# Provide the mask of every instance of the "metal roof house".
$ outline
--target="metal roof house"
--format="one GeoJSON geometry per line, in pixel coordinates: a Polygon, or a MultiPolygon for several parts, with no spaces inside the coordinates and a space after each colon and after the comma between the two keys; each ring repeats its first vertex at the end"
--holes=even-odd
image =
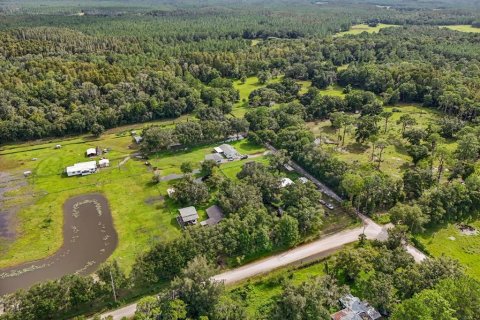
{"type": "Polygon", "coordinates": [[[87,162],[77,163],[72,166],[67,167],[66,170],[67,176],[71,176],[82,175],[82,176],[91,174],[96,172],[97,168],[97,166],[96,161],[91,161],[87,162]]]}
{"type": "Polygon", "coordinates": [[[340,302],[344,308],[336,313],[332,314],[331,317],[334,320],[376,320],[382,318],[381,314],[366,302],[361,300],[357,297],[350,294],[348,294],[340,299],[340,302]]]}
{"type": "Polygon", "coordinates": [[[196,224],[199,218],[199,216],[195,208],[196,207],[191,206],[189,207],[179,209],[180,216],[179,214],[178,218],[178,222],[183,226],[191,224],[196,224]]]}
{"type": "Polygon", "coordinates": [[[240,155],[236,150],[235,148],[228,144],[223,144],[218,147],[214,149],[217,151],[217,148],[221,150],[224,156],[228,159],[236,159],[240,157],[240,155]]]}

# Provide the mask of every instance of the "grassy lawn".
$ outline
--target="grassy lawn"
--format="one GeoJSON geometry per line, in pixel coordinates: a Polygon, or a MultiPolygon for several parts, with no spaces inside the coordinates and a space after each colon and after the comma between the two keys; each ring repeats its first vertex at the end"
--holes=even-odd
{"type": "MultiPolygon", "coordinates": [[[[474,235],[465,235],[460,231],[456,225],[447,225],[430,230],[419,236],[417,238],[427,249],[430,254],[437,257],[444,255],[458,260],[465,268],[467,274],[480,281],[480,261],[479,257],[480,253],[480,234],[474,235]]],[[[480,231],[480,220],[468,224],[480,231]]]]}
{"type": "Polygon", "coordinates": [[[364,32],[371,33],[376,33],[380,31],[382,29],[390,27],[394,27],[397,25],[387,24],[379,24],[375,27],[371,27],[366,24],[359,24],[351,26],[350,30],[343,32],[338,33],[334,36],[338,37],[348,35],[356,35],[360,34],[364,32]]]}
{"type": "MultiPolygon", "coordinates": [[[[401,144],[401,126],[395,122],[403,115],[407,113],[413,116],[417,122],[417,127],[426,128],[428,124],[438,119],[441,115],[434,110],[415,105],[400,104],[394,107],[384,107],[385,111],[391,111],[395,108],[401,112],[394,112],[388,123],[388,131],[384,134],[384,121],[380,123],[382,129],[379,137],[391,143],[383,152],[381,170],[396,177],[401,177],[401,173],[410,165],[411,158],[401,144]]],[[[344,147],[340,148],[333,144],[327,145],[326,143],[323,147],[330,151],[340,159],[349,163],[358,163],[362,164],[371,162],[372,149],[371,144],[367,142],[360,144],[355,141],[354,130],[346,135],[344,147]]],[[[332,141],[337,141],[338,133],[332,128],[329,120],[324,121],[310,122],[308,125],[316,136],[320,136],[325,137],[332,141]]],[[[449,149],[453,150],[456,145],[453,141],[444,143],[449,149]]]]}
{"type": "MultiPolygon", "coordinates": [[[[3,203],[2,205],[17,205],[20,198],[29,198],[30,202],[24,204],[17,214],[17,238],[13,241],[2,241],[0,256],[0,268],[35,259],[39,259],[52,254],[60,247],[63,241],[62,235],[63,215],[62,206],[65,200],[72,196],[92,192],[102,192],[109,201],[115,227],[119,237],[119,244],[112,257],[117,259],[125,270],[129,270],[137,253],[150,247],[152,242],[171,239],[182,234],[175,220],[178,206],[169,200],[163,200],[161,196],[166,196],[166,190],[174,181],[165,181],[155,185],[151,183],[152,172],[141,160],[129,159],[120,168],[118,164],[133,152],[129,147],[133,143],[128,133],[131,127],[114,133],[105,134],[101,139],[92,139],[86,136],[63,141],[47,142],[40,144],[25,144],[5,146],[0,152],[0,170],[10,173],[21,179],[25,179],[22,174],[26,170],[33,171],[26,186],[7,192],[7,196],[19,196],[3,203]],[[96,146],[112,149],[105,155],[110,161],[110,167],[102,169],[96,174],[83,177],[67,177],[62,174],[65,167],[77,162],[88,161],[84,154],[87,148],[96,146]],[[53,149],[58,142],[62,145],[62,149],[53,149]]],[[[150,162],[161,169],[161,175],[180,172],[180,164],[185,161],[193,162],[195,168],[200,168],[200,163],[217,143],[185,151],[160,153],[153,156],[150,162]]],[[[263,153],[265,149],[246,140],[231,143],[240,153],[249,155],[263,153]]],[[[206,216],[204,211],[208,206],[198,208],[201,217],[206,216]]],[[[241,166],[242,162],[233,162],[224,165],[241,166]]]]}
{"type": "Polygon", "coordinates": [[[480,28],[477,28],[470,25],[452,25],[448,26],[445,26],[441,28],[446,28],[452,30],[462,32],[476,33],[480,33],[480,28]]]}
{"type": "Polygon", "coordinates": [[[345,95],[345,93],[343,93],[343,89],[342,87],[337,85],[332,85],[334,86],[330,86],[325,89],[320,89],[320,94],[322,95],[335,96],[344,97],[345,95]]]}

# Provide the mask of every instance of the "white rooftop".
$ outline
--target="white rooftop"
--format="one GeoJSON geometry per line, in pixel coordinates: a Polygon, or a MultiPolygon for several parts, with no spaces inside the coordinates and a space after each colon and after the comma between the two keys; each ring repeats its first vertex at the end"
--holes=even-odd
{"type": "Polygon", "coordinates": [[[294,184],[294,183],[290,178],[284,177],[286,178],[282,178],[281,181],[281,187],[283,188],[289,185],[294,184]]]}
{"type": "Polygon", "coordinates": [[[67,172],[72,172],[77,171],[88,170],[96,168],[96,161],[87,161],[89,162],[85,162],[77,163],[72,166],[70,166],[66,168],[67,172]]]}
{"type": "Polygon", "coordinates": [[[88,154],[96,154],[96,149],[94,148],[88,148],[86,152],[88,154]]]}

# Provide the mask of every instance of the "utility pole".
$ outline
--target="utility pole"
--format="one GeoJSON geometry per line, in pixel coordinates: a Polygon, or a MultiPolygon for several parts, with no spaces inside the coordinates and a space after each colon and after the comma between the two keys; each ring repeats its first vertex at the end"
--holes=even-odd
{"type": "Polygon", "coordinates": [[[109,269],[109,272],[111,280],[112,289],[113,291],[114,301],[117,302],[117,298],[116,295],[115,287],[112,274],[111,271],[111,269],[109,269]]]}

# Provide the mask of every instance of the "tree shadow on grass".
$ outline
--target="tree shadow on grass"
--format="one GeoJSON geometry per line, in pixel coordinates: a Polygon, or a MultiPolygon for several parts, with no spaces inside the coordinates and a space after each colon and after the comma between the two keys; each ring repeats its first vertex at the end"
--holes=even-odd
{"type": "Polygon", "coordinates": [[[344,148],[348,151],[348,152],[357,154],[361,154],[366,152],[369,148],[369,146],[367,145],[356,142],[354,142],[349,144],[344,148]]]}

